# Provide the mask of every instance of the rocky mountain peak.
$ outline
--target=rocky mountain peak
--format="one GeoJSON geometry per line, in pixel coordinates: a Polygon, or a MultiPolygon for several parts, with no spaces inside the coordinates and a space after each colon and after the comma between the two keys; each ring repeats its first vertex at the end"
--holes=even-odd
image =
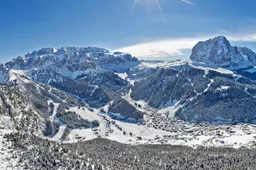
{"type": "Polygon", "coordinates": [[[255,53],[250,50],[241,48],[235,46],[231,46],[230,42],[228,41],[226,37],[220,36],[206,41],[202,41],[198,43],[193,47],[191,56],[190,57],[191,61],[195,63],[203,63],[209,66],[221,67],[231,69],[236,69],[252,67],[254,65],[255,65],[254,59],[255,57],[255,53]]]}
{"type": "Polygon", "coordinates": [[[78,47],[62,47],[57,49],[53,48],[44,48],[27,53],[24,57],[18,57],[14,59],[10,62],[6,63],[6,67],[13,69],[27,70],[33,68],[46,68],[53,67],[57,69],[60,69],[64,67],[69,68],[73,67],[70,71],[74,70],[77,71],[83,71],[87,68],[96,67],[100,68],[104,70],[109,70],[118,72],[122,72],[126,71],[140,63],[137,58],[133,57],[129,54],[119,53],[112,53],[107,50],[102,48],[92,47],[84,47],[86,48],[78,47]],[[88,64],[91,67],[87,67],[88,64]]]}

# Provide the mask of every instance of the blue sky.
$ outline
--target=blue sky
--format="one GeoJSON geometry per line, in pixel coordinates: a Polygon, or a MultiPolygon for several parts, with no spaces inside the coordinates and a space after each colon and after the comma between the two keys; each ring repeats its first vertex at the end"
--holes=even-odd
{"type": "Polygon", "coordinates": [[[228,37],[234,45],[247,46],[256,51],[256,12],[255,8],[256,4],[255,0],[183,0],[158,0],[160,8],[156,5],[156,0],[137,0],[136,6],[134,4],[135,0],[31,0],[0,0],[0,62],[6,61],[19,55],[23,56],[26,52],[45,47],[80,46],[80,47],[91,46],[96,46],[106,48],[112,50],[120,50],[125,52],[129,52],[141,58],[156,59],[165,59],[188,58],[191,49],[196,42],[200,40],[204,40],[219,35],[223,35],[228,37]]]}

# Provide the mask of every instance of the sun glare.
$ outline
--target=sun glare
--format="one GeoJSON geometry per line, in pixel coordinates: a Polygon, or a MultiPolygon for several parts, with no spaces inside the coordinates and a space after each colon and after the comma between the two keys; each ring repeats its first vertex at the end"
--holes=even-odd
{"type": "Polygon", "coordinates": [[[132,0],[134,1],[133,6],[132,10],[133,9],[138,5],[144,6],[152,8],[157,8],[162,17],[163,20],[165,20],[165,19],[162,9],[160,2],[159,1],[161,0],[132,0]]]}
{"type": "Polygon", "coordinates": [[[159,0],[134,0],[133,9],[138,5],[141,4],[139,5],[144,5],[150,7],[148,6],[153,7],[157,7],[160,12],[162,13],[162,10],[159,0]]]}

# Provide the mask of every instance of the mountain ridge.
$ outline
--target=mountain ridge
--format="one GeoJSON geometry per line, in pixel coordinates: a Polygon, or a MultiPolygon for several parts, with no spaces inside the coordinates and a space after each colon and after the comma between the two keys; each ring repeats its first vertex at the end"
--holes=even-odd
{"type": "MultiPolygon", "coordinates": [[[[29,53],[24,57],[19,57],[0,66],[2,76],[0,83],[5,84],[2,88],[8,90],[2,94],[2,104],[0,101],[0,107],[5,112],[5,116],[10,117],[10,122],[17,122],[15,128],[21,129],[31,133],[35,133],[39,136],[59,141],[77,141],[75,135],[87,135],[87,140],[99,137],[108,138],[128,143],[146,142],[145,132],[152,134],[158,133],[162,134],[163,139],[171,133],[177,134],[179,127],[193,126],[204,126],[208,129],[208,124],[225,126],[226,125],[255,122],[256,90],[256,82],[252,77],[244,75],[230,67],[219,65],[225,58],[225,54],[230,56],[228,61],[233,62],[232,55],[235,49],[224,37],[217,37],[217,39],[199,43],[199,48],[195,46],[193,55],[198,54],[186,61],[141,61],[129,54],[124,54],[119,52],[113,53],[101,48],[77,48],[73,47],[56,49],[52,48],[45,48],[29,53]],[[214,54],[218,54],[216,61],[211,59],[210,65],[202,64],[203,61],[208,61],[208,51],[214,54]],[[145,140],[140,141],[140,133],[145,140]],[[26,100],[26,104],[22,104],[22,100],[26,100]],[[230,48],[226,52],[224,48],[230,48]],[[220,38],[221,43],[217,42],[220,38]],[[120,69],[121,65],[125,67],[120,69]]],[[[256,55],[246,48],[239,48],[234,58],[241,57],[240,49],[246,53],[251,62],[250,70],[256,55]]],[[[156,141],[157,137],[151,135],[149,140],[156,141]]],[[[242,70],[249,74],[249,67],[242,70]]],[[[241,61],[243,65],[244,60],[237,59],[241,61]]]]}

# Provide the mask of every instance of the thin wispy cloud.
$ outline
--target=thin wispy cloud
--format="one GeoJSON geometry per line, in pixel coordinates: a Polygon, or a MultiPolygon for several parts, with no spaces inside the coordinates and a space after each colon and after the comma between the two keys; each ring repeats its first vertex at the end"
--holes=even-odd
{"type": "Polygon", "coordinates": [[[184,55],[182,52],[183,50],[190,49],[195,43],[199,41],[199,39],[189,38],[183,38],[181,39],[172,39],[155,41],[137,44],[121,48],[116,50],[117,51],[126,52],[143,59],[159,59],[163,58],[167,56],[177,56],[184,55]]]}
{"type": "MultiPolygon", "coordinates": [[[[142,59],[161,59],[169,57],[175,57],[188,58],[187,53],[184,53],[184,51],[189,51],[193,48],[195,44],[201,41],[207,40],[213,37],[215,37],[218,35],[208,35],[206,36],[202,36],[194,38],[181,38],[171,39],[173,38],[167,39],[140,43],[120,48],[115,50],[115,51],[119,51],[127,53],[130,53],[135,56],[142,59]]],[[[236,34],[232,34],[234,35],[227,35],[226,38],[232,42],[256,42],[256,34],[242,35],[236,34]]]]}
{"type": "Polygon", "coordinates": [[[230,41],[239,42],[256,42],[256,32],[255,34],[243,35],[235,35],[227,36],[230,41]]]}
{"type": "Polygon", "coordinates": [[[194,3],[188,0],[180,0],[183,2],[189,4],[194,4],[194,3]]]}

